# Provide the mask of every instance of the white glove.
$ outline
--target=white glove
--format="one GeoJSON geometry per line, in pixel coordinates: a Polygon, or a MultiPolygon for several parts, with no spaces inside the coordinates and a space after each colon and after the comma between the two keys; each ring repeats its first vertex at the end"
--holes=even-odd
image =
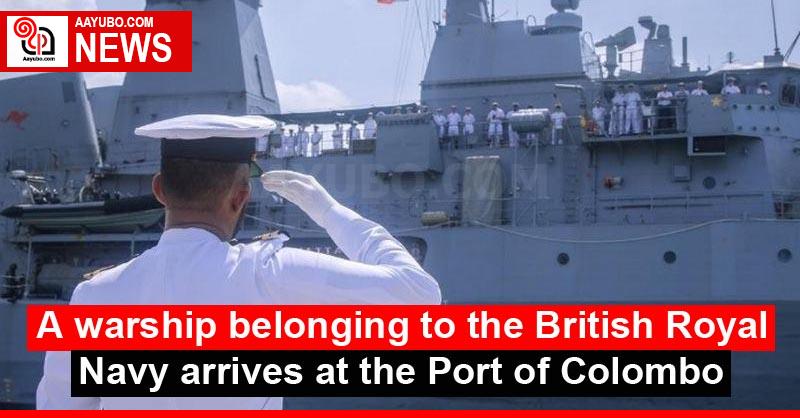
{"type": "Polygon", "coordinates": [[[261,176],[262,185],[267,191],[275,193],[296,205],[310,217],[317,224],[325,228],[324,222],[325,216],[330,209],[339,204],[319,183],[313,176],[303,174],[291,171],[279,170],[265,173],[261,176]]]}

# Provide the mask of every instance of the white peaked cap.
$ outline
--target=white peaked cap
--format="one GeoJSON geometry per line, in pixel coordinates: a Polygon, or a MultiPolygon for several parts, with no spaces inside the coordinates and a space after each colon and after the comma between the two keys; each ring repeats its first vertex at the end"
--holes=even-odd
{"type": "Polygon", "coordinates": [[[267,135],[277,128],[277,123],[269,118],[255,115],[239,116],[197,114],[178,117],[157,122],[140,127],[135,130],[136,135],[152,138],[165,139],[187,139],[185,140],[212,138],[259,138],[267,135]]]}

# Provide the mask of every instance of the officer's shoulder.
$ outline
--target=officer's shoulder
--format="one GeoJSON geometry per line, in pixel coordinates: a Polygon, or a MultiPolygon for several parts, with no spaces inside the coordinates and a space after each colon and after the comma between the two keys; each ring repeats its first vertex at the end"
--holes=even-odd
{"type": "Polygon", "coordinates": [[[268,257],[276,253],[283,248],[284,243],[290,239],[289,235],[280,231],[271,231],[255,237],[250,243],[244,245],[252,249],[261,256],[266,256],[268,257]]]}
{"type": "Polygon", "coordinates": [[[287,241],[289,238],[288,234],[278,230],[270,231],[260,235],[256,236],[253,241],[255,243],[266,242],[270,241],[279,240],[283,242],[287,241]]]}
{"type": "Polygon", "coordinates": [[[89,304],[95,302],[102,302],[95,299],[98,291],[115,282],[121,272],[125,270],[132,260],[122,264],[104,267],[87,273],[82,276],[84,280],[76,286],[71,299],[71,304],[89,304]]]}
{"type": "Polygon", "coordinates": [[[111,266],[106,266],[87,273],[86,273],[82,276],[84,280],[91,280],[101,273],[108,271],[117,267],[121,265],[109,265],[111,266]]]}
{"type": "Polygon", "coordinates": [[[114,279],[131,264],[134,260],[131,260],[122,264],[106,266],[93,271],[87,273],[83,275],[83,279],[88,282],[92,282],[96,283],[109,281],[114,279]]]}

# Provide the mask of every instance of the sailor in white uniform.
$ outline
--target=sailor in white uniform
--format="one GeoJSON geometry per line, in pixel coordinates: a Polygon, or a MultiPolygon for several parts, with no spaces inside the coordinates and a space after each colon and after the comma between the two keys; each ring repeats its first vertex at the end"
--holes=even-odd
{"type": "Polygon", "coordinates": [[[564,132],[566,125],[567,120],[567,116],[562,107],[561,104],[557,104],[553,113],[550,114],[551,124],[552,122],[551,143],[553,145],[562,145],[564,142],[564,132]]]}
{"type": "Polygon", "coordinates": [[[767,82],[762,82],[757,89],[756,92],[757,95],[768,96],[770,96],[772,93],[767,82]]]}
{"type": "Polygon", "coordinates": [[[299,131],[297,136],[297,140],[298,154],[301,157],[305,157],[308,155],[309,135],[306,131],[306,125],[299,125],[299,131]]]}
{"type": "Polygon", "coordinates": [[[598,136],[606,136],[606,115],[607,111],[601,100],[597,99],[594,104],[594,106],[592,109],[592,117],[596,128],[595,133],[598,136]]]}
{"type": "Polygon", "coordinates": [[[294,129],[289,129],[287,137],[287,152],[286,157],[293,157],[297,155],[298,148],[297,145],[297,136],[294,131],[294,129]]]}
{"type": "Polygon", "coordinates": [[[722,95],[737,95],[741,94],[741,90],[736,84],[736,79],[733,77],[728,77],[726,85],[723,88],[721,92],[722,95]]]}
{"type": "MultiPolygon", "coordinates": [[[[266,135],[276,125],[268,119],[258,116],[235,117],[211,115],[193,115],[156,123],[137,129],[136,135],[163,139],[161,171],[152,178],[153,193],[166,207],[165,231],[156,246],[125,264],[97,273],[74,290],[71,305],[149,305],[364,304],[440,304],[441,298],[438,284],[417,262],[405,248],[382,227],[341,205],[311,176],[288,171],[269,172],[260,176],[263,187],[296,205],[329,234],[348,259],[283,246],[287,236],[272,234],[250,244],[230,244],[251,195],[250,176],[259,171],[252,160],[256,138],[266,135]]],[[[225,398],[221,397],[173,398],[71,397],[70,352],[48,352],[44,364],[44,374],[37,391],[37,408],[42,409],[282,409],[282,397],[225,398]]]]}
{"type": "Polygon", "coordinates": [[[623,86],[618,86],[614,96],[613,95],[612,102],[611,117],[609,129],[611,136],[619,136],[623,134],[625,122],[625,94],[623,86]]]}
{"type": "Polygon", "coordinates": [[[471,107],[466,107],[465,112],[462,119],[463,125],[463,135],[465,139],[466,147],[469,148],[473,147],[475,144],[475,126],[476,120],[475,116],[472,112],[471,107]]]}
{"type": "Polygon", "coordinates": [[[310,138],[311,144],[311,157],[318,157],[320,154],[323,136],[319,129],[318,125],[313,125],[313,131],[310,138]]]}
{"type": "Polygon", "coordinates": [[[451,150],[454,146],[460,134],[460,127],[462,122],[462,118],[458,111],[458,107],[452,104],[450,111],[447,116],[447,136],[448,146],[451,150]]]}
{"type": "Polygon", "coordinates": [[[377,135],[377,128],[378,126],[373,113],[369,112],[367,117],[364,123],[364,139],[375,139],[377,135]]]}
{"type": "Polygon", "coordinates": [[[660,89],[656,97],[657,111],[656,129],[663,131],[671,129],[673,127],[674,115],[674,94],[669,90],[669,86],[665,84],[660,89]]]}
{"type": "Polygon", "coordinates": [[[358,121],[353,120],[349,129],[348,130],[348,145],[349,143],[348,151],[349,155],[353,153],[354,145],[354,141],[358,141],[362,139],[361,135],[361,131],[358,125],[358,121]]]}
{"type": "Polygon", "coordinates": [[[443,110],[439,107],[435,112],[433,119],[434,123],[437,128],[437,133],[439,138],[442,139],[445,137],[446,130],[445,128],[447,121],[447,117],[443,114],[443,110]]]}
{"type": "Polygon", "coordinates": [[[332,133],[332,142],[334,150],[339,150],[343,149],[343,142],[344,134],[342,126],[339,122],[335,122],[334,129],[332,133]]]}
{"type": "Polygon", "coordinates": [[[494,102],[487,116],[489,143],[489,147],[499,147],[501,138],[503,134],[502,124],[505,117],[505,112],[500,108],[498,103],[494,102]]]}
{"type": "Polygon", "coordinates": [[[691,95],[696,97],[699,96],[708,96],[709,94],[707,90],[706,90],[704,86],[704,82],[702,80],[697,82],[697,86],[693,91],[692,89],[691,95]]]}
{"type": "Polygon", "coordinates": [[[351,125],[348,131],[348,138],[350,141],[354,141],[361,140],[361,131],[358,126],[358,122],[356,120],[352,120],[354,121],[351,121],[351,125]]]}
{"type": "Polygon", "coordinates": [[[280,140],[280,146],[273,149],[273,156],[276,158],[284,158],[286,153],[286,146],[287,140],[284,138],[286,137],[285,128],[281,127],[279,136],[280,140]]]}
{"type": "Polygon", "coordinates": [[[460,133],[459,131],[462,118],[458,111],[457,106],[453,105],[450,110],[450,112],[447,116],[448,136],[451,137],[457,137],[460,133]]]}
{"type": "Polygon", "coordinates": [[[641,96],[636,90],[634,85],[629,85],[628,90],[625,96],[626,107],[625,114],[625,126],[624,133],[627,134],[639,135],[642,131],[641,96]]]}

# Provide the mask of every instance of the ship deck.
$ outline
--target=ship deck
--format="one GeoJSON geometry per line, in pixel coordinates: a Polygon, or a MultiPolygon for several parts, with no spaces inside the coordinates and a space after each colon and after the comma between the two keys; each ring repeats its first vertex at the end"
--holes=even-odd
{"type": "Polygon", "coordinates": [[[612,137],[598,136],[587,136],[582,140],[586,144],[617,143],[624,142],[653,141],[667,141],[685,139],[688,137],[688,133],[670,133],[666,134],[653,134],[655,135],[647,134],[612,137]]]}

